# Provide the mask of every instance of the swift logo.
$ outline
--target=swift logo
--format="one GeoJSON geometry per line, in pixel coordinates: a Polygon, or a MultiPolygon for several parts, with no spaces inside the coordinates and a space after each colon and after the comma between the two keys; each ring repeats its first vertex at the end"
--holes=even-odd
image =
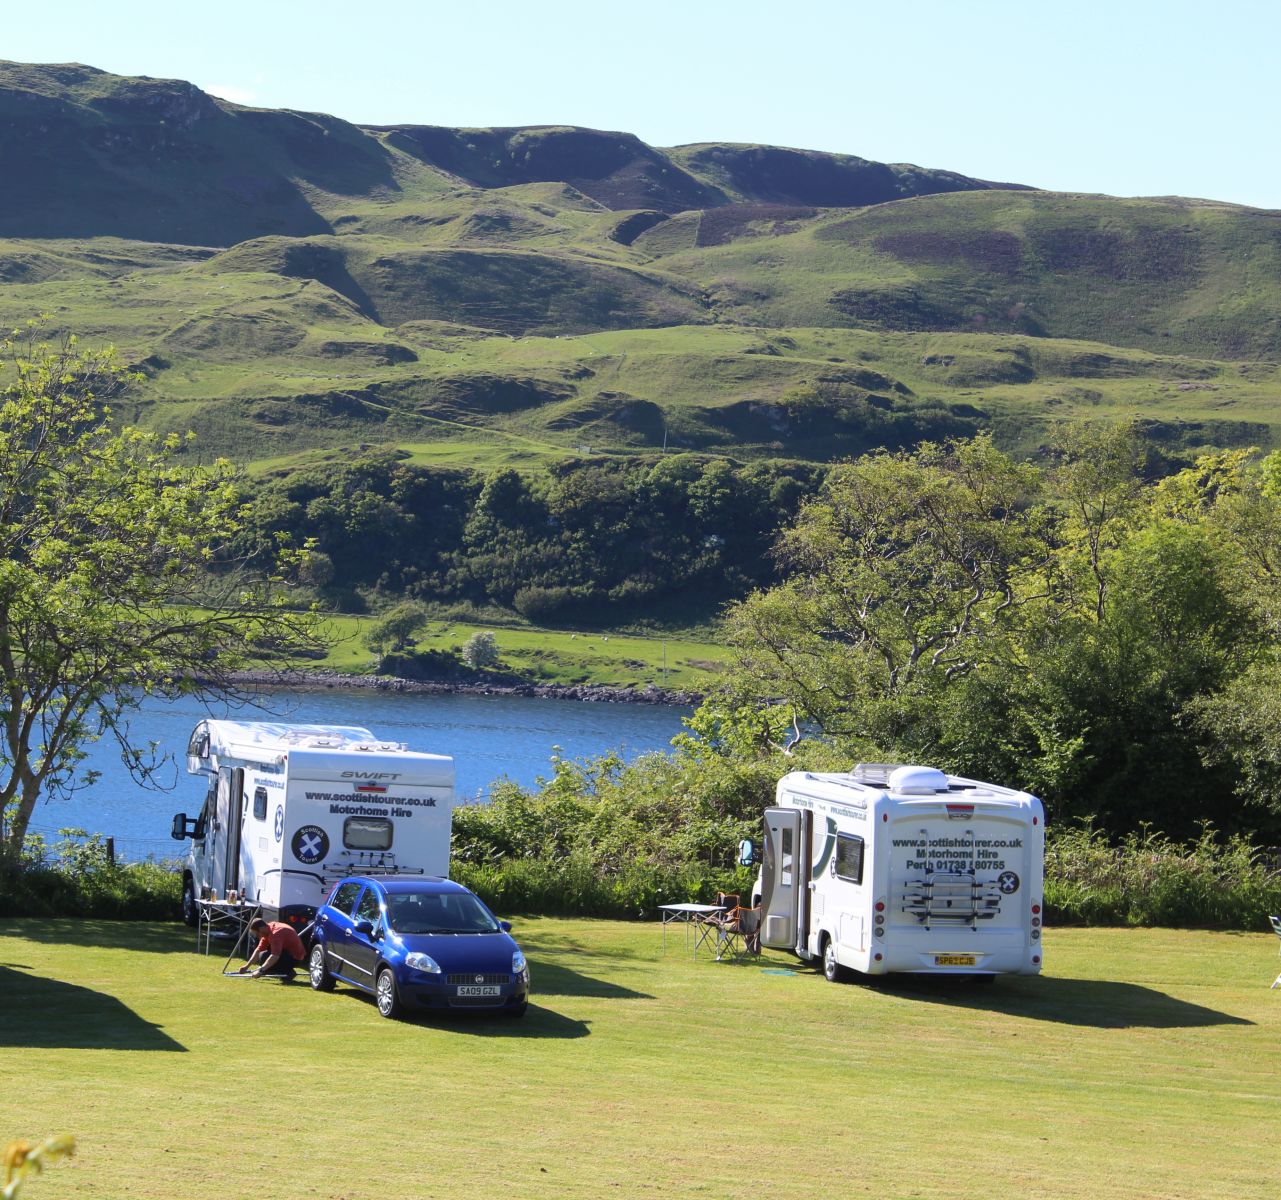
{"type": "Polygon", "coordinates": [[[372,780],[396,780],[401,777],[399,773],[355,771],[343,771],[340,776],[345,779],[372,780]]]}

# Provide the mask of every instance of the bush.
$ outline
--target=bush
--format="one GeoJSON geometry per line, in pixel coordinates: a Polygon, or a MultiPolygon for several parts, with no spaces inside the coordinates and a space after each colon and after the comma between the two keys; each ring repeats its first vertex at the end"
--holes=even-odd
{"type": "Polygon", "coordinates": [[[473,633],[463,648],[462,657],[467,666],[473,669],[486,669],[496,666],[499,661],[499,652],[495,636],[488,631],[473,633]]]}
{"type": "Polygon", "coordinates": [[[1101,832],[1088,827],[1077,827],[1051,834],[1047,842],[1045,899],[1047,920],[1061,924],[1193,927],[1252,930],[1267,928],[1269,914],[1281,912],[1281,877],[1246,838],[1235,836],[1219,842],[1207,826],[1196,842],[1185,846],[1149,830],[1128,836],[1113,845],[1101,832]]]}
{"type": "Polygon", "coordinates": [[[122,864],[111,861],[101,834],[86,837],[80,830],[62,830],[63,838],[51,851],[40,837],[29,837],[22,863],[0,879],[0,916],[75,917],[126,920],[175,920],[181,910],[181,875],[168,864],[153,862],[122,864]]]}

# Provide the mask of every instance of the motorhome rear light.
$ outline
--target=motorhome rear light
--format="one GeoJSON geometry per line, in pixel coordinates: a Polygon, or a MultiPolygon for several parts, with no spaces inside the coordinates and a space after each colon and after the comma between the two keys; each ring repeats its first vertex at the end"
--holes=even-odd
{"type": "Polygon", "coordinates": [[[1033,917],[1031,923],[1033,927],[1040,927],[1041,922],[1039,917],[1033,917]]]}
{"type": "Polygon", "coordinates": [[[1041,905],[1035,903],[1031,906],[1031,910],[1033,914],[1039,914],[1041,910],[1041,905]]]}
{"type": "Polygon", "coordinates": [[[972,818],[974,811],[974,805],[947,804],[946,808],[948,819],[953,820],[961,819],[968,820],[972,818]]]}
{"type": "Polygon", "coordinates": [[[1033,955],[1031,960],[1034,964],[1038,964],[1042,961],[1039,955],[1033,955]]]}
{"type": "Polygon", "coordinates": [[[875,905],[875,909],[877,913],[884,912],[886,906],[884,901],[877,901],[875,905]]]}
{"type": "Polygon", "coordinates": [[[874,956],[874,960],[878,962],[883,961],[883,956],[880,952],[876,952],[874,956]]]}
{"type": "Polygon", "coordinates": [[[1031,930],[1031,936],[1033,940],[1038,940],[1040,936],[1040,929],[1035,928],[1031,930]]]}
{"type": "Polygon", "coordinates": [[[1039,817],[1033,816],[1032,822],[1034,826],[1035,825],[1039,824],[1039,817]]]}
{"type": "Polygon", "coordinates": [[[883,813],[882,818],[883,822],[887,822],[888,820],[888,815],[887,813],[883,813]]]}

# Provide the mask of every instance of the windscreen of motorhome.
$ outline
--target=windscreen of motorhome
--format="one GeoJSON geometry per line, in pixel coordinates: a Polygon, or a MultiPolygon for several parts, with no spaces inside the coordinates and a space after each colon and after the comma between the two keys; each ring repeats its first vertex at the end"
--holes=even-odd
{"type": "Polygon", "coordinates": [[[391,848],[393,837],[393,822],[387,817],[348,817],[344,822],[343,841],[345,848],[360,850],[387,850],[391,848]]]}

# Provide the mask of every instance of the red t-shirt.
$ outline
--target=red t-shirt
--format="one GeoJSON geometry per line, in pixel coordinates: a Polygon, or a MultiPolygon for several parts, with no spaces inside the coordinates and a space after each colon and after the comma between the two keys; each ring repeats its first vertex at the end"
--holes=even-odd
{"type": "Polygon", "coordinates": [[[268,922],[268,931],[260,940],[255,953],[267,950],[276,955],[287,953],[300,963],[305,956],[305,950],[300,938],[292,927],[282,922],[268,922]]]}

